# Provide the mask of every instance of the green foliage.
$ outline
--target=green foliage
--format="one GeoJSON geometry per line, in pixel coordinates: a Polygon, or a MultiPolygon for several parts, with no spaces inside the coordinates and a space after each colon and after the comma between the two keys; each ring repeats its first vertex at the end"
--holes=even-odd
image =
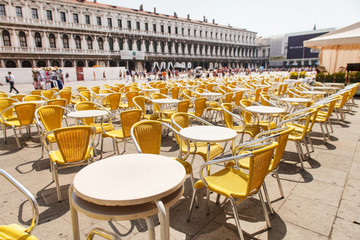
{"type": "Polygon", "coordinates": [[[298,73],[296,72],[291,72],[290,75],[290,79],[298,79],[298,73]]]}
{"type": "Polygon", "coordinates": [[[360,72],[350,72],[348,77],[351,84],[352,83],[360,82],[360,72]]]}
{"type": "Polygon", "coordinates": [[[345,81],[346,73],[343,73],[340,72],[332,74],[332,77],[335,82],[340,83],[344,83],[345,81]]]}
{"type": "Polygon", "coordinates": [[[347,77],[346,74],[347,73],[341,73],[340,72],[331,74],[325,73],[317,73],[316,76],[316,81],[325,82],[331,82],[344,83],[348,76],[348,78],[351,84],[352,83],[360,82],[360,72],[349,72],[347,77]]]}
{"type": "Polygon", "coordinates": [[[306,74],[306,71],[301,71],[299,75],[299,78],[305,78],[306,74]]]}

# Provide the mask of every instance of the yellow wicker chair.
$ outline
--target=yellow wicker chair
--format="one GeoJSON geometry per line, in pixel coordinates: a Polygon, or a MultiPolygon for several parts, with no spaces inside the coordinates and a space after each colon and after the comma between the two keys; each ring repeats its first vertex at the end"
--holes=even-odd
{"type": "MultiPolygon", "coordinates": [[[[171,116],[172,126],[176,131],[180,131],[183,128],[189,127],[192,123],[192,122],[196,121],[202,124],[208,125],[212,125],[212,124],[192,114],[188,113],[176,113],[171,116]]],[[[205,162],[207,159],[207,143],[195,142],[190,142],[188,145],[185,140],[181,138],[176,136],[176,139],[183,153],[189,152],[194,155],[190,163],[192,164],[194,160],[196,154],[202,157],[205,162]],[[190,145],[190,149],[186,148],[190,145]]],[[[216,143],[210,143],[210,149],[209,160],[210,160],[223,153],[223,148],[220,144],[216,143]]]]}
{"type": "MultiPolygon", "coordinates": [[[[263,146],[251,152],[237,156],[219,159],[210,161],[203,164],[200,169],[200,180],[195,183],[195,194],[193,194],[190,206],[188,220],[190,220],[192,210],[197,190],[204,187],[229,199],[231,204],[240,239],[244,239],[243,233],[240,224],[236,204],[240,203],[249,197],[258,193],[263,209],[267,227],[270,228],[271,226],[265,203],[264,204],[263,196],[261,192],[261,187],[268,171],[270,165],[274,150],[278,145],[278,143],[274,142],[273,143],[263,146]],[[248,171],[244,171],[239,168],[238,164],[235,164],[231,167],[226,167],[208,176],[204,175],[204,170],[207,169],[213,165],[219,165],[221,164],[235,161],[235,163],[244,158],[249,158],[250,166],[248,171]]],[[[209,214],[209,209],[207,205],[207,210],[209,214]]]]}
{"type": "Polygon", "coordinates": [[[31,101],[39,101],[43,100],[47,101],[48,100],[43,97],[39,95],[27,95],[29,96],[25,96],[23,99],[24,102],[31,101]]]}
{"type": "Polygon", "coordinates": [[[22,102],[24,97],[27,95],[24,94],[17,94],[12,96],[9,98],[15,99],[20,102],[22,102]]]}
{"type": "Polygon", "coordinates": [[[37,238],[31,234],[31,233],[36,226],[38,222],[39,214],[38,205],[36,200],[34,196],[20,183],[4,170],[0,169],[0,175],[2,176],[18,189],[20,192],[26,196],[32,208],[32,218],[31,225],[27,228],[24,227],[17,224],[4,225],[0,225],[0,239],[26,240],[37,240],[37,238]]]}
{"type": "Polygon", "coordinates": [[[71,167],[90,163],[93,159],[93,146],[96,130],[94,127],[88,126],[74,126],[72,127],[58,128],[51,131],[46,134],[44,138],[47,139],[49,135],[54,134],[55,141],[58,150],[53,149],[52,145],[50,145],[50,149],[49,156],[52,163],[51,169],[56,185],[58,201],[62,200],[58,176],[58,168],[71,167]]]}
{"type": "MultiPolygon", "coordinates": [[[[26,128],[30,138],[31,136],[31,127],[30,129],[31,124],[34,124],[34,119],[35,119],[34,115],[36,108],[36,104],[34,103],[24,103],[16,104],[16,105],[8,107],[9,108],[5,109],[0,113],[1,121],[4,127],[10,127],[13,129],[18,147],[21,148],[21,146],[15,129],[19,129],[21,135],[21,128],[24,127],[26,128]],[[11,117],[7,118],[6,115],[10,114],[14,110],[16,114],[16,118],[11,117]]],[[[5,135],[6,137],[6,132],[5,135]]]]}
{"type": "Polygon", "coordinates": [[[128,109],[135,108],[135,103],[134,105],[133,99],[134,97],[139,96],[139,92],[127,92],[126,95],[127,103],[121,103],[121,102],[120,100],[119,107],[119,108],[124,109],[128,109]]]}
{"type": "Polygon", "coordinates": [[[226,127],[234,130],[239,134],[241,134],[241,137],[239,141],[239,144],[243,142],[244,133],[249,135],[251,139],[255,137],[259,132],[260,134],[260,127],[257,120],[252,121],[252,124],[245,124],[244,120],[242,119],[240,115],[237,115],[233,113],[233,108],[234,110],[237,108],[241,110],[239,107],[230,103],[225,103],[221,105],[221,106],[223,113],[226,127]],[[238,122],[239,120],[238,125],[234,126],[234,120],[235,118],[238,122]]]}
{"type": "Polygon", "coordinates": [[[113,118],[117,115],[120,115],[121,127],[120,129],[116,129],[109,131],[108,131],[104,128],[103,127],[103,131],[101,143],[101,157],[99,158],[102,158],[103,150],[103,146],[104,138],[108,138],[106,137],[112,138],[113,142],[114,150],[114,154],[116,148],[116,152],[119,156],[120,153],[117,140],[122,140],[124,143],[124,153],[126,150],[126,142],[131,136],[130,132],[131,128],[133,125],[141,120],[142,111],[138,109],[133,109],[131,110],[124,111],[119,114],[113,115],[107,118],[102,121],[102,124],[106,123],[110,120],[109,119],[113,118]]]}
{"type": "MultiPolygon", "coordinates": [[[[45,106],[38,108],[35,112],[35,116],[36,122],[39,128],[41,133],[42,155],[43,157],[44,153],[44,149],[45,147],[48,151],[49,149],[47,143],[46,145],[47,141],[50,145],[55,142],[55,138],[53,134],[48,135],[46,141],[44,137],[46,133],[57,128],[61,128],[62,126],[62,121],[64,117],[64,114],[71,111],[70,110],[62,106],[56,105],[47,105],[49,106],[45,106]]],[[[67,121],[66,124],[67,126],[67,121]]]]}
{"type": "Polygon", "coordinates": [[[136,109],[138,109],[142,110],[142,117],[143,119],[152,120],[157,120],[158,118],[158,114],[156,113],[150,114],[146,114],[146,101],[151,102],[151,99],[141,96],[137,96],[133,98],[133,101],[136,109]]]}
{"type": "Polygon", "coordinates": [[[195,99],[194,104],[194,112],[189,112],[192,114],[196,116],[201,118],[206,109],[206,103],[207,99],[203,97],[202,97],[195,99]]]}
{"type": "Polygon", "coordinates": [[[0,123],[3,133],[4,139],[4,143],[6,143],[6,127],[3,123],[7,120],[15,119],[17,118],[15,114],[14,116],[14,112],[13,109],[9,109],[5,111],[4,110],[12,106],[13,103],[18,101],[16,99],[6,98],[0,98],[0,123]]]}
{"type": "Polygon", "coordinates": [[[110,111],[113,113],[114,113],[119,110],[119,106],[121,98],[121,93],[112,93],[105,97],[104,97],[100,100],[100,104],[104,106],[110,111]]]}
{"type": "Polygon", "coordinates": [[[66,107],[67,100],[66,99],[58,98],[59,99],[54,99],[47,101],[47,105],[56,105],[64,107],[66,107]]]}
{"type": "Polygon", "coordinates": [[[47,100],[51,100],[55,94],[56,92],[52,90],[43,90],[45,91],[41,91],[41,96],[47,99],[47,100]]]}
{"type": "MultiPolygon", "coordinates": [[[[254,116],[254,114],[249,113],[251,112],[246,111],[246,107],[252,106],[255,105],[260,105],[252,100],[244,99],[240,101],[240,106],[243,108],[242,111],[243,118],[245,122],[245,124],[248,124],[252,125],[253,123],[252,116],[254,116]]],[[[262,128],[266,131],[276,127],[276,123],[272,121],[273,122],[270,122],[270,125],[268,121],[262,121],[260,120],[258,124],[259,124],[261,128],[262,128]],[[271,128],[269,129],[269,124],[271,128]]]]}

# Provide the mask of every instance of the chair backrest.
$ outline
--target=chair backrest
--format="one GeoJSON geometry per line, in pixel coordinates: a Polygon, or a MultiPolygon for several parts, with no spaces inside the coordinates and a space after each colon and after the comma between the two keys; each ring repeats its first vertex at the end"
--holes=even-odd
{"type": "Polygon", "coordinates": [[[28,125],[33,123],[34,121],[35,112],[36,108],[36,104],[34,103],[23,103],[19,104],[16,104],[14,107],[16,114],[21,125],[28,125]]]}
{"type": "Polygon", "coordinates": [[[130,110],[124,111],[120,113],[121,125],[123,131],[124,137],[130,137],[131,135],[131,129],[133,125],[141,120],[142,112],[142,110],[137,109],[134,109],[130,110]]]}
{"type": "Polygon", "coordinates": [[[109,103],[110,110],[114,110],[118,109],[118,108],[120,101],[121,97],[121,93],[113,93],[106,97],[107,101],[108,99],[108,105],[109,103]]]}
{"type": "Polygon", "coordinates": [[[31,90],[31,95],[37,95],[41,96],[41,92],[44,90],[33,90],[32,92],[31,90]]]}
{"type": "Polygon", "coordinates": [[[240,105],[240,101],[241,101],[243,97],[243,93],[245,93],[243,91],[239,91],[235,93],[235,105],[239,106],[240,105]]]}
{"type": "Polygon", "coordinates": [[[331,115],[335,107],[336,101],[338,100],[334,99],[333,99],[329,104],[325,118],[325,121],[327,121],[331,115]]]}
{"type": "MultiPolygon", "coordinates": [[[[252,115],[251,113],[246,111],[242,111],[243,118],[245,123],[251,123],[252,115]]],[[[244,99],[240,101],[240,105],[245,108],[248,107],[252,106],[254,103],[254,101],[246,99],[244,99]]]]}
{"type": "Polygon", "coordinates": [[[194,103],[194,110],[195,116],[200,117],[201,117],[206,107],[206,100],[208,99],[204,98],[197,98],[194,103]]]}
{"type": "Polygon", "coordinates": [[[178,99],[179,98],[179,94],[180,88],[178,87],[173,87],[171,90],[171,95],[172,99],[178,99]]]}
{"type": "Polygon", "coordinates": [[[166,95],[168,94],[168,88],[164,87],[165,88],[160,88],[160,93],[166,95]]]}
{"type": "Polygon", "coordinates": [[[45,90],[41,92],[41,96],[42,96],[48,99],[48,100],[52,99],[53,95],[54,97],[55,91],[51,90],[45,90]]]}
{"type": "Polygon", "coordinates": [[[179,102],[177,106],[177,112],[186,112],[184,113],[188,112],[189,104],[190,106],[190,101],[188,100],[183,100],[179,102]]]}
{"type": "Polygon", "coordinates": [[[84,90],[79,92],[80,101],[91,101],[91,92],[88,90],[84,90]]]}
{"type": "Polygon", "coordinates": [[[248,177],[247,195],[251,195],[257,192],[260,188],[268,172],[269,167],[273,156],[274,150],[278,145],[277,141],[265,147],[252,151],[252,156],[250,157],[249,174],[248,172],[249,179],[248,177]]]}
{"type": "Polygon", "coordinates": [[[92,144],[96,130],[89,126],[74,126],[72,127],[58,128],[53,130],[53,131],[57,145],[65,163],[72,163],[81,161],[86,160],[87,156],[88,148],[92,146],[92,144]]]}
{"type": "Polygon", "coordinates": [[[152,120],[147,120],[149,121],[144,121],[138,122],[134,124],[131,130],[131,134],[133,139],[138,145],[142,153],[159,154],[160,154],[161,141],[162,137],[162,126],[161,122],[152,120]]]}
{"type": "Polygon", "coordinates": [[[29,101],[38,101],[43,100],[43,97],[39,95],[27,95],[29,96],[25,96],[23,99],[24,102],[29,101]]]}
{"type": "Polygon", "coordinates": [[[20,102],[22,102],[24,97],[27,95],[24,94],[16,94],[18,95],[14,95],[9,98],[12,98],[18,100],[20,102]]]}
{"type": "Polygon", "coordinates": [[[47,105],[58,105],[64,107],[66,106],[67,100],[62,98],[58,99],[55,99],[47,101],[47,105]]]}
{"type": "Polygon", "coordinates": [[[99,94],[100,92],[100,86],[94,86],[90,88],[92,92],[93,91],[95,94],[99,94]]]}
{"type": "Polygon", "coordinates": [[[229,113],[230,112],[232,112],[232,104],[230,103],[225,103],[221,105],[223,109],[223,113],[225,124],[227,128],[231,128],[232,130],[233,126],[233,116],[229,113]],[[224,110],[228,110],[226,111],[224,110]],[[227,111],[228,111],[229,111],[228,113],[227,111]]]}
{"type": "Polygon", "coordinates": [[[59,97],[65,99],[66,99],[66,105],[69,105],[71,101],[72,94],[71,90],[61,90],[59,93],[59,97]]]}
{"type": "MultiPolygon", "coordinates": [[[[1,112],[11,106],[14,102],[18,102],[14,99],[8,98],[1,98],[0,101],[0,112],[1,112]]],[[[10,109],[6,110],[8,111],[3,112],[2,117],[6,119],[12,117],[13,117],[13,110],[12,108],[10,109]]]]}
{"type": "MultiPolygon", "coordinates": [[[[83,101],[85,102],[80,102],[75,105],[75,107],[76,111],[89,110],[93,110],[97,109],[97,105],[95,103],[88,101],[83,101]]],[[[83,119],[83,122],[88,125],[94,123],[94,118],[85,118],[87,119],[83,119]]]]}
{"type": "Polygon", "coordinates": [[[6,93],[0,93],[0,98],[8,98],[8,94],[6,93]]]}
{"type": "Polygon", "coordinates": [[[110,89],[102,89],[98,91],[100,92],[98,93],[105,94],[110,94],[114,92],[110,89]]]}
{"type": "Polygon", "coordinates": [[[280,136],[277,139],[278,147],[275,149],[274,156],[271,162],[269,169],[271,171],[277,168],[281,160],[287,144],[289,134],[294,130],[294,126],[290,128],[284,129],[283,131],[279,132],[280,136]]]}
{"type": "Polygon", "coordinates": [[[35,114],[38,125],[41,122],[47,132],[48,132],[57,128],[61,128],[62,126],[62,122],[64,111],[65,110],[63,107],[56,105],[52,105],[48,106],[44,106],[37,109],[35,114]]]}
{"type": "Polygon", "coordinates": [[[139,92],[128,92],[126,95],[126,96],[128,103],[128,107],[133,107],[135,106],[133,100],[133,98],[139,95],[139,92]]]}
{"type": "Polygon", "coordinates": [[[145,115],[145,97],[141,96],[137,96],[133,98],[133,101],[135,105],[135,108],[138,109],[142,110],[143,116],[145,115]]]}

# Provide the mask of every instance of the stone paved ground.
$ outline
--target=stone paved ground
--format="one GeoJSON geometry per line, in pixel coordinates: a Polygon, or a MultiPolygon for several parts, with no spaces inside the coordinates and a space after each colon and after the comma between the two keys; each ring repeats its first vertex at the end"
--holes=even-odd
{"type": "MultiPolygon", "coordinates": [[[[246,238],[259,239],[359,239],[360,229],[360,118],[358,105],[346,115],[346,120],[337,124],[335,114],[332,118],[334,130],[330,143],[324,144],[319,126],[316,124],[311,135],[314,143],[315,150],[311,155],[311,159],[305,163],[305,170],[301,170],[293,142],[289,142],[279,171],[285,194],[285,198],[281,200],[275,178],[271,175],[267,176],[266,181],[275,212],[270,218],[272,226],[271,230],[266,229],[266,225],[259,200],[255,197],[247,200],[238,206],[241,223],[246,238]]],[[[4,145],[2,132],[0,135],[0,167],[12,175],[34,194],[39,204],[40,216],[39,223],[33,233],[40,239],[72,239],[71,222],[67,197],[67,190],[74,176],[81,168],[72,168],[60,171],[59,177],[64,200],[59,203],[56,197],[56,189],[49,170],[49,160],[47,156],[42,158],[39,140],[33,127],[33,134],[31,140],[24,134],[21,142],[22,148],[18,150],[12,131],[8,129],[8,143],[4,145]]],[[[171,239],[237,239],[238,236],[231,209],[221,198],[221,205],[215,205],[215,194],[211,194],[210,215],[206,215],[205,206],[205,198],[201,199],[199,208],[194,209],[190,223],[185,220],[190,201],[190,182],[188,178],[185,185],[185,191],[182,198],[170,210],[171,239]]],[[[25,225],[29,224],[31,215],[30,206],[24,197],[15,190],[12,186],[1,179],[0,190],[0,224],[16,222],[25,225]]],[[[124,239],[148,239],[145,220],[113,222],[93,220],[79,213],[81,233],[83,237],[94,227],[101,227],[118,234],[124,239]]],[[[162,151],[164,155],[175,156],[177,152],[176,144],[171,137],[167,137],[162,151]]],[[[199,168],[203,162],[201,158],[195,157],[194,168],[195,179],[199,176],[199,168]]],[[[108,139],[105,143],[105,157],[113,155],[112,143],[108,139]]],[[[134,145],[130,140],[126,153],[136,153],[134,145]]],[[[31,85],[18,85],[20,92],[31,90],[31,85]]],[[[158,217],[154,216],[157,234],[159,230],[158,217]]],[[[87,86],[99,84],[99,82],[85,82],[87,86]]],[[[356,100],[356,104],[360,104],[360,100],[356,100]]],[[[204,197],[204,192],[199,193],[204,197]]]]}

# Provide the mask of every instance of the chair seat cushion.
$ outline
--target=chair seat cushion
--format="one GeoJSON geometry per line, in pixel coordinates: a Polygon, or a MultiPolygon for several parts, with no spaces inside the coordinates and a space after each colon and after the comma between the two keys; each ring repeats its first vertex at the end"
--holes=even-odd
{"type": "MultiPolygon", "coordinates": [[[[233,196],[235,198],[244,198],[246,195],[248,180],[243,177],[241,173],[239,174],[241,171],[233,168],[226,168],[212,174],[209,176],[205,177],[205,180],[208,184],[208,188],[212,191],[220,194],[227,197],[233,196]]],[[[200,180],[193,186],[198,189],[205,186],[203,182],[200,180]]]]}
{"type": "MultiPolygon", "coordinates": [[[[210,160],[222,153],[223,149],[223,147],[219,144],[215,143],[211,143],[210,146],[210,152],[209,157],[210,155],[210,160]]],[[[196,154],[200,155],[202,157],[205,162],[207,158],[207,144],[205,143],[196,143],[196,154]]],[[[195,147],[194,143],[190,143],[190,153],[194,153],[195,151],[195,147]]],[[[184,146],[182,151],[185,153],[187,152],[187,148],[186,145],[184,146]]]]}
{"type": "Polygon", "coordinates": [[[8,239],[27,240],[36,240],[38,239],[34,236],[30,235],[30,234],[25,232],[26,230],[26,228],[16,224],[9,224],[11,225],[1,226],[0,227],[0,239],[8,239]]]}
{"type": "MultiPolygon", "coordinates": [[[[64,160],[60,151],[58,150],[54,151],[51,151],[49,154],[49,158],[50,156],[51,161],[55,162],[59,165],[63,165],[67,164],[64,160]]],[[[93,153],[93,149],[92,147],[88,147],[88,149],[86,155],[84,159],[85,159],[84,161],[91,158],[89,157],[92,157],[93,153]]]]}
{"type": "Polygon", "coordinates": [[[122,139],[124,138],[124,134],[122,129],[119,129],[110,131],[107,132],[102,134],[103,137],[108,137],[122,139]]]}

